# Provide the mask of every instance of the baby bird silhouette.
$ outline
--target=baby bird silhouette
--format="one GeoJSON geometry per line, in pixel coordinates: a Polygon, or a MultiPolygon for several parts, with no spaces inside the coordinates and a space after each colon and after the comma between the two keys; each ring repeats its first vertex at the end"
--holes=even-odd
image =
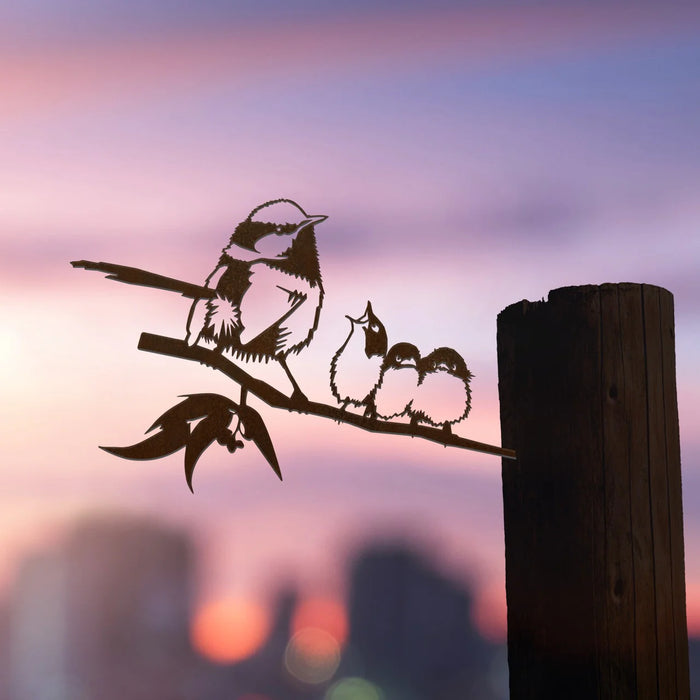
{"type": "Polygon", "coordinates": [[[216,267],[206,280],[205,286],[215,288],[217,295],[209,299],[197,299],[192,305],[187,322],[186,343],[191,346],[200,342],[215,343],[218,351],[231,350],[235,356],[245,360],[278,360],[293,386],[292,398],[304,402],[306,398],[287,366],[286,358],[291,353],[297,353],[309,343],[317,327],[324,295],[315,237],[315,225],[325,220],[326,216],[309,216],[297,203],[285,198],[267,202],[255,208],[236,228],[220,257],[216,267]]]}
{"type": "Polygon", "coordinates": [[[407,414],[416,395],[420,377],[418,367],[420,360],[420,352],[416,346],[407,342],[401,342],[392,346],[387,353],[382,365],[380,380],[374,396],[374,404],[377,416],[386,420],[407,414]]]}
{"type": "Polygon", "coordinates": [[[451,433],[451,425],[465,418],[469,413],[471,406],[471,396],[470,381],[473,375],[468,369],[464,359],[453,348],[441,347],[434,350],[419,362],[418,368],[420,379],[410,410],[414,426],[418,421],[429,423],[434,426],[442,426],[446,433],[451,433]]]}
{"type": "Polygon", "coordinates": [[[333,357],[331,363],[331,389],[334,396],[342,405],[344,411],[350,403],[356,406],[365,406],[365,415],[373,415],[373,395],[379,381],[382,365],[388,344],[386,330],[379,318],[373,312],[371,304],[368,300],[364,315],[357,320],[347,316],[351,323],[350,332],[346,340],[333,357]]]}

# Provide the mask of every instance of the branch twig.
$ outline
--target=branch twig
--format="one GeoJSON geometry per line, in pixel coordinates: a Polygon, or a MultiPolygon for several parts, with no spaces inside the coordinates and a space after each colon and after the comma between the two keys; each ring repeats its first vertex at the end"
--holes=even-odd
{"type": "Polygon", "coordinates": [[[217,294],[214,289],[179,280],[136,268],[110,263],[83,260],[70,262],[73,267],[102,272],[106,274],[108,279],[134,285],[151,287],[168,291],[175,291],[188,298],[212,298],[217,294]]]}
{"type": "Polygon", "coordinates": [[[286,395],[265,382],[253,377],[222,355],[207,348],[198,346],[189,346],[182,340],[142,332],[139,342],[138,349],[178,358],[196,361],[220,371],[271,407],[328,418],[340,422],[347,423],[371,432],[404,435],[421,438],[441,444],[499,456],[510,459],[516,459],[515,450],[486,444],[451,434],[447,434],[440,429],[422,425],[414,427],[407,423],[379,420],[344,411],[339,408],[316,402],[310,401],[302,409],[286,395]]]}

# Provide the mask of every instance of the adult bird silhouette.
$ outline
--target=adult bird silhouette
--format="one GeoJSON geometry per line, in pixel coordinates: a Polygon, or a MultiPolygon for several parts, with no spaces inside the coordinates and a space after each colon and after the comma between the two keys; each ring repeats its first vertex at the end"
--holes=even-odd
{"type": "Polygon", "coordinates": [[[275,199],[258,206],[236,227],[215,268],[204,284],[216,290],[214,298],[195,300],[188,315],[186,342],[191,346],[202,342],[215,345],[216,351],[231,351],[234,356],[246,360],[278,360],[293,386],[292,399],[303,403],[307,399],[287,366],[287,355],[297,353],[309,344],[318,325],[324,295],[315,236],[315,225],[325,220],[325,215],[310,216],[295,202],[289,199],[275,199]]]}

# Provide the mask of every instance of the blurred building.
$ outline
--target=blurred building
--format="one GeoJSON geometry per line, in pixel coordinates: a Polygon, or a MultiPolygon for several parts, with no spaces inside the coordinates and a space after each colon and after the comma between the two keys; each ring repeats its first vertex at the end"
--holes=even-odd
{"type": "Polygon", "coordinates": [[[700,637],[689,637],[689,661],[691,700],[700,700],[700,637]]]}
{"type": "Polygon", "coordinates": [[[64,544],[55,550],[35,555],[22,564],[9,599],[8,640],[9,697],[13,700],[86,700],[181,698],[194,662],[188,639],[192,596],[193,548],[186,536],[149,521],[115,518],[91,518],[75,528],[64,544]]]}
{"type": "Polygon", "coordinates": [[[470,592],[462,585],[441,574],[432,564],[405,546],[388,545],[369,548],[358,557],[351,575],[349,609],[350,623],[348,672],[364,676],[382,689],[386,700],[457,700],[507,697],[507,668],[501,649],[485,641],[471,621],[472,598],[470,592]]]}

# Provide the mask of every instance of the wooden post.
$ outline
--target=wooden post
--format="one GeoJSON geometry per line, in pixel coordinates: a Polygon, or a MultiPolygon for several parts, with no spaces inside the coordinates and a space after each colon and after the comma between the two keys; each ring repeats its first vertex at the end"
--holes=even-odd
{"type": "Polygon", "coordinates": [[[552,698],[689,698],[688,647],[686,620],[680,458],[675,372],[673,296],[662,288],[634,283],[562,288],[549,293],[548,301],[516,303],[503,310],[498,318],[498,354],[502,444],[517,450],[517,461],[502,460],[508,616],[508,652],[512,700],[552,698]]]}

